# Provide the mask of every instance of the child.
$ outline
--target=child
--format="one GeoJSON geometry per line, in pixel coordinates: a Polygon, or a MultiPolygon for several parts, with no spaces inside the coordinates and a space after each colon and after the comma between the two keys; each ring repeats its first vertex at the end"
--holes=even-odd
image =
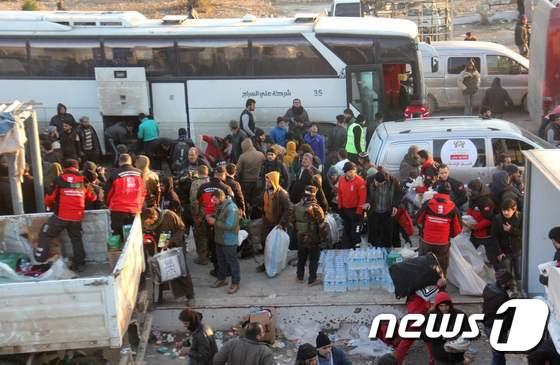
{"type": "MultiPolygon", "coordinates": [[[[560,265],[560,226],[558,226],[551,229],[548,236],[552,243],[556,251],[555,252],[553,260],[555,261],[555,264],[558,268],[560,265]]],[[[544,285],[548,285],[548,276],[544,273],[540,275],[539,279],[540,283],[544,285]]]]}
{"type": "Polygon", "coordinates": [[[501,213],[497,215],[493,221],[491,229],[491,236],[495,238],[497,242],[497,261],[501,263],[502,267],[510,272],[514,277],[516,284],[521,278],[521,261],[522,239],[522,218],[521,214],[517,209],[517,204],[514,199],[508,198],[503,201],[501,205],[501,213]]]}

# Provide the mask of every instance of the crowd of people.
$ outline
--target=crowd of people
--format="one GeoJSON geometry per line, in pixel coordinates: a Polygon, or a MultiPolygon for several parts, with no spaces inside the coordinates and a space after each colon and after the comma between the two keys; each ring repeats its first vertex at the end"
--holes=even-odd
{"type": "MultiPolygon", "coordinates": [[[[355,116],[349,108],[336,118],[336,124],[323,135],[318,125],[312,122],[298,98],[268,134],[258,127],[253,114],[257,103],[250,98],[238,119],[229,122],[230,134],[224,137],[202,135],[199,142],[207,144],[204,152],[179,128],[177,140],[160,137],[158,123],[148,116],[141,114],[137,125],[118,123],[105,130],[107,146],[114,158],[103,164],[99,138],[86,117],[79,118],[79,124],[61,103],[41,139],[45,171],[45,204],[54,213],[41,233],[34,258],[41,263],[48,258],[52,240],[64,230],[68,232],[73,248],[73,268],[80,273],[86,260],[81,234],[81,224],[85,209],[110,209],[112,234],[123,236],[123,226],[131,224],[137,214],[141,214],[148,254],[152,255],[162,249],[157,243],[165,233],[167,247],[185,246],[185,237],[192,232],[196,247],[195,265],[212,265],[209,275],[215,276],[214,288],[227,287],[227,294],[234,294],[240,290],[242,275],[239,262],[238,233],[241,226],[252,220],[262,219],[262,243],[249,249],[255,255],[263,252],[269,232],[276,227],[288,232],[298,253],[296,281],[303,284],[307,268],[307,284],[313,286],[322,282],[316,271],[326,232],[325,216],[329,213],[339,214],[343,223],[342,240],[333,247],[347,249],[360,245],[363,236],[370,245],[389,249],[411,241],[398,217],[411,216],[419,228],[419,255],[434,253],[444,274],[448,268],[450,240],[467,227],[471,230],[471,242],[475,247],[484,246],[489,264],[496,270],[497,283],[484,291],[485,313],[491,317],[499,307],[496,303],[511,295],[522,296],[519,288],[524,184],[522,173],[507,154],[501,155],[489,187],[479,179],[460,181],[453,177],[453,167],[433,159],[430,152],[411,145],[401,164],[399,174],[392,175],[381,166],[373,165],[366,154],[370,127],[362,115],[355,116]],[[419,178],[422,184],[412,189],[409,184],[419,178]],[[411,191],[422,204],[417,206],[411,199],[411,191]],[[475,222],[462,219],[464,214],[470,216],[475,222]]],[[[430,300],[435,298],[435,311],[443,313],[456,312],[442,282],[437,282],[437,296],[420,297],[416,295],[406,298],[409,311],[426,314],[430,307],[430,300]]],[[[175,298],[186,297],[187,305],[195,294],[191,276],[171,280],[170,287],[175,298]]],[[[459,362],[456,354],[450,356],[439,342],[429,345],[431,355],[438,363],[454,364],[459,362]]],[[[399,362],[403,362],[411,342],[402,340],[395,354],[399,362]]],[[[218,354],[214,363],[235,363],[228,360],[227,345],[218,354]]],[[[259,334],[258,326],[249,331],[254,338],[246,341],[256,341],[259,334]]],[[[376,115],[376,123],[383,123],[382,115],[376,115]]],[[[265,271],[263,264],[255,270],[265,271]]]]}

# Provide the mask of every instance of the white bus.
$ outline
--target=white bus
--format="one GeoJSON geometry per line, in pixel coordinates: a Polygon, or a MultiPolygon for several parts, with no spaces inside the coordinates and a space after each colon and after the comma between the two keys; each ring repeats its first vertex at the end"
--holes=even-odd
{"type": "Polygon", "coordinates": [[[424,88],[420,54],[417,48],[417,26],[411,21],[380,18],[340,18],[308,16],[260,19],[250,16],[239,19],[187,19],[181,16],[167,16],[162,19],[148,19],[138,12],[22,12],[2,11],[0,15],[0,100],[38,101],[38,120],[46,123],[55,112],[57,103],[62,102],[75,117],[88,116],[101,136],[104,128],[121,119],[134,118],[140,112],[151,113],[159,124],[163,136],[175,138],[179,127],[187,128],[194,140],[199,134],[226,135],[228,120],[238,120],[248,97],[257,101],[255,117],[258,126],[266,129],[290,107],[294,98],[300,98],[313,121],[330,122],[348,106],[371,120],[378,111],[389,117],[400,118],[405,107],[412,101],[424,100],[424,88]]]}

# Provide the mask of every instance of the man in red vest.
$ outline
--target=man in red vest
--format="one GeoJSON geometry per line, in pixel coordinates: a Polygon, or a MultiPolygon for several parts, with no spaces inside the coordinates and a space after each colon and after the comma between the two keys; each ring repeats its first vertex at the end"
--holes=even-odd
{"type": "Polygon", "coordinates": [[[53,240],[66,228],[71,241],[73,250],[73,269],[79,272],[83,270],[86,256],[83,245],[81,229],[85,206],[85,201],[96,201],[97,197],[93,191],[86,188],[84,178],[79,171],[79,164],[77,160],[71,159],[66,159],[63,164],[63,174],[56,179],[51,193],[45,196],[45,206],[55,212],[41,230],[39,237],[39,244],[34,253],[35,259],[39,262],[43,262],[47,260],[49,256],[49,249],[53,240]]]}
{"type": "Polygon", "coordinates": [[[431,252],[435,254],[444,273],[446,273],[449,262],[449,258],[450,238],[454,237],[461,233],[462,229],[460,218],[460,213],[450,197],[451,189],[451,185],[447,182],[439,185],[437,192],[432,199],[425,203],[418,213],[417,223],[421,227],[420,254],[424,255],[431,252]]]}

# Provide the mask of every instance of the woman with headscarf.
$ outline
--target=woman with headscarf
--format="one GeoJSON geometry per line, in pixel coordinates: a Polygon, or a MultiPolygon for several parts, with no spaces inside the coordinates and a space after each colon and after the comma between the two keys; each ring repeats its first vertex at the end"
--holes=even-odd
{"type": "Polygon", "coordinates": [[[180,199],[174,189],[174,180],[172,176],[164,176],[160,182],[160,202],[159,207],[163,210],[165,209],[170,210],[177,214],[181,218],[183,210],[180,199]]]}
{"type": "Polygon", "coordinates": [[[214,357],[218,350],[213,330],[202,323],[202,314],[189,308],[182,310],[179,316],[179,319],[184,325],[190,333],[190,348],[188,353],[189,365],[211,365],[214,357]]]}
{"type": "Polygon", "coordinates": [[[479,89],[480,85],[480,73],[476,69],[475,65],[472,59],[467,63],[464,70],[462,70],[457,79],[457,84],[462,93],[464,97],[464,115],[472,115],[474,96],[479,89]]]}
{"type": "Polygon", "coordinates": [[[147,193],[147,195],[144,203],[147,208],[159,206],[160,193],[159,182],[159,177],[155,172],[150,169],[150,160],[147,156],[143,155],[139,155],[135,162],[135,167],[141,170],[147,193]]]}

